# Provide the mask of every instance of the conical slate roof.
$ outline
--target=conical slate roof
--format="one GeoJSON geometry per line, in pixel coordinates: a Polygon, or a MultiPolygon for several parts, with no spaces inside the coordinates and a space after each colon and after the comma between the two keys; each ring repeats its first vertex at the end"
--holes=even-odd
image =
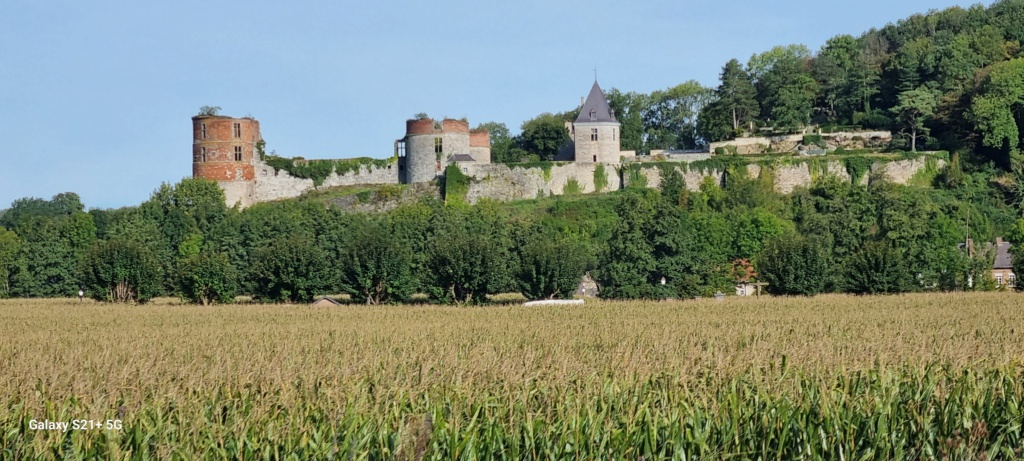
{"type": "Polygon", "coordinates": [[[608,122],[617,123],[613,113],[605,98],[604,94],[597,82],[596,79],[587,97],[578,117],[575,123],[591,123],[608,122]]]}

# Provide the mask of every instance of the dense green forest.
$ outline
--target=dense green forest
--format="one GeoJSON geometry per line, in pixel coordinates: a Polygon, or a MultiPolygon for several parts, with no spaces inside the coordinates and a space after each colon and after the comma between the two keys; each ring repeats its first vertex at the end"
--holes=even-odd
{"type": "MultiPolygon", "coordinates": [[[[816,54],[802,44],[779,46],[750,57],[745,64],[736,58],[723,65],[718,86],[710,89],[693,80],[648,94],[611,89],[606,95],[622,126],[622,149],[645,153],[655,149],[689,149],[741,135],[794,132],[811,125],[827,130],[859,128],[890,130],[897,134],[892,149],[914,150],[921,149],[959,151],[976,163],[992,162],[1008,170],[1021,145],[1021,125],[1024,120],[1024,55],[1020,49],[1024,36],[1024,0],[1001,0],[988,7],[978,5],[919,14],[858,36],[840,35],[831,38],[816,54]]],[[[572,109],[558,114],[543,114],[522,124],[522,132],[512,137],[509,129],[500,123],[485,123],[494,140],[493,159],[512,162],[531,155],[546,160],[570,139],[559,127],[577,114],[572,109]]]]}
{"type": "MultiPolygon", "coordinates": [[[[678,174],[668,175],[660,190],[632,189],[613,193],[467,206],[458,200],[430,200],[376,215],[349,213],[310,199],[260,204],[244,210],[229,209],[217,184],[195,179],[161,187],[142,205],[112,210],[86,209],[76,194],[20,199],[0,214],[0,296],[36,297],[71,296],[81,288],[98,300],[145,301],[153,296],[174,295],[199,303],[225,303],[242,293],[262,301],[307,301],[320,294],[347,293],[360,303],[404,302],[418,292],[437,302],[483,303],[491,293],[520,292],[530,298],[570,296],[584,271],[590,271],[602,286],[602,296],[614,298],[681,298],[729,292],[736,281],[755,274],[775,294],[864,293],[995,288],[987,275],[994,255],[981,244],[970,254],[959,246],[969,237],[980,243],[1002,236],[1024,247],[1024,221],[1019,221],[1024,185],[1019,151],[1024,120],[1024,0],[1004,0],[987,7],[955,8],[914,16],[863,35],[834,37],[816,54],[801,45],[781,46],[751,57],[745,65],[734,59],[723,66],[720,86],[708,89],[692,81],[651,95],[609,90],[608,98],[622,124],[623,149],[696,148],[708,142],[748,134],[789,132],[814,123],[823,129],[884,128],[898,133],[891,150],[946,149],[953,153],[941,172],[925,187],[895,185],[874,175],[866,186],[850,184],[828,176],[785,196],[773,192],[771,167],[751,179],[742,168],[730,168],[723,183],[706,182],[693,192],[678,174]]],[[[513,136],[503,124],[490,123],[495,160],[550,159],[568,139],[563,123],[572,111],[544,115],[524,123],[520,134],[513,136]]]]}

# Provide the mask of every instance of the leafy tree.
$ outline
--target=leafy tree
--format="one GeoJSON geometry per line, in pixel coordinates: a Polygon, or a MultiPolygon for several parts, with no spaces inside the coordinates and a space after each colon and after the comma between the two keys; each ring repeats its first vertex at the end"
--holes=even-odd
{"type": "Polygon", "coordinates": [[[571,141],[565,126],[566,119],[550,113],[544,113],[522,124],[522,133],[516,137],[516,143],[519,148],[529,153],[535,154],[542,160],[553,160],[562,148],[568,145],[571,141]]]}
{"type": "Polygon", "coordinates": [[[238,289],[237,273],[225,254],[199,253],[187,257],[179,263],[177,272],[179,296],[189,302],[204,305],[233,303],[238,289]]]}
{"type": "Polygon", "coordinates": [[[201,116],[217,116],[222,107],[216,106],[201,106],[198,115],[201,116]]]}
{"type": "Polygon", "coordinates": [[[739,131],[740,127],[755,120],[759,112],[759,106],[756,98],[757,94],[749,74],[744,70],[738,60],[733,59],[725,64],[720,75],[721,85],[714,91],[719,105],[728,112],[730,122],[733,132],[739,131]]]}
{"type": "Polygon", "coordinates": [[[712,212],[690,213],[680,209],[662,206],[653,224],[653,251],[655,258],[656,274],[652,277],[658,284],[655,288],[658,295],[691,298],[697,296],[710,296],[719,291],[728,291],[734,282],[730,275],[731,266],[728,260],[729,244],[729,225],[720,213],[712,212]],[[659,285],[662,277],[666,280],[665,285],[659,285]]]}
{"type": "Polygon", "coordinates": [[[785,234],[790,234],[795,230],[792,224],[776,216],[763,208],[756,208],[749,211],[742,211],[738,210],[733,214],[733,218],[729,220],[732,224],[732,233],[733,249],[730,259],[751,259],[761,252],[765,245],[775,237],[785,234]]]}
{"type": "Polygon", "coordinates": [[[923,86],[915,89],[904,92],[899,95],[898,104],[891,110],[902,125],[911,130],[911,150],[916,152],[918,133],[925,129],[924,122],[934,115],[938,100],[938,95],[933,91],[923,86]]]}
{"type": "Polygon", "coordinates": [[[650,104],[642,113],[646,149],[662,149],[695,148],[698,142],[697,127],[697,118],[702,109],[712,98],[714,93],[697,82],[692,80],[663,91],[654,91],[649,98],[650,104]]]}
{"type": "Polygon", "coordinates": [[[623,93],[617,89],[613,88],[606,92],[606,98],[610,106],[615,113],[616,118],[620,123],[620,145],[623,150],[649,151],[650,147],[645,144],[645,131],[643,114],[650,107],[650,96],[645,94],[630,92],[623,93]]]}
{"type": "Polygon", "coordinates": [[[812,63],[812,72],[819,83],[821,90],[820,95],[828,120],[833,121],[842,118],[847,120],[852,118],[852,114],[858,107],[860,99],[854,90],[854,83],[857,77],[856,70],[860,63],[860,50],[857,40],[851,35],[838,35],[828,40],[812,63]]]}
{"type": "Polygon", "coordinates": [[[486,122],[477,126],[476,129],[486,129],[489,133],[491,146],[491,159],[493,163],[505,163],[519,161],[513,155],[512,149],[514,146],[514,140],[508,128],[504,123],[496,122],[486,122]]]}
{"type": "Polygon", "coordinates": [[[330,263],[323,252],[308,235],[296,234],[275,242],[264,248],[257,248],[253,254],[249,276],[252,281],[253,294],[255,298],[266,301],[299,303],[311,301],[316,294],[323,294],[331,288],[332,271],[330,263]]]}
{"type": "Polygon", "coordinates": [[[1024,57],[993,65],[981,84],[978,95],[974,100],[971,107],[971,117],[978,131],[982,136],[983,145],[999,150],[1006,156],[999,160],[1008,167],[1011,159],[1018,159],[1021,140],[1021,123],[1024,123],[1024,57]]]}
{"type": "Polygon", "coordinates": [[[866,245],[851,258],[845,272],[846,287],[849,292],[860,294],[879,294],[898,293],[910,290],[912,278],[909,273],[902,251],[896,248],[881,242],[872,242],[866,245]]]}
{"type": "Polygon", "coordinates": [[[21,247],[21,242],[18,236],[15,232],[0,228],[0,298],[5,298],[9,296],[11,292],[11,276],[15,269],[18,261],[18,257],[21,247]]]}
{"type": "Polygon", "coordinates": [[[768,119],[774,126],[792,129],[809,124],[814,101],[817,94],[817,83],[810,74],[806,47],[792,45],[781,49],[778,47],[762,55],[757,55],[751,59],[751,73],[757,75],[756,85],[762,110],[762,117],[768,119]],[[754,66],[762,67],[755,74],[754,66]]]}
{"type": "Polygon", "coordinates": [[[520,260],[518,266],[518,278],[522,294],[531,299],[567,298],[571,296],[580,282],[587,264],[591,258],[585,245],[573,238],[545,233],[538,230],[528,233],[527,243],[520,248],[520,260]]]}
{"type": "Polygon", "coordinates": [[[770,241],[755,261],[758,272],[769,285],[766,288],[769,293],[780,295],[800,295],[811,296],[823,292],[829,278],[829,260],[826,250],[817,242],[806,237],[787,235],[770,241]]]}
{"type": "Polygon", "coordinates": [[[430,268],[425,287],[432,299],[442,302],[467,303],[484,302],[486,294],[493,294],[509,287],[509,271],[512,259],[508,251],[509,241],[502,233],[502,226],[480,214],[481,210],[464,211],[457,208],[449,208],[438,212],[433,218],[427,240],[425,263],[430,268]]]}
{"type": "Polygon", "coordinates": [[[81,258],[90,248],[95,240],[95,228],[90,215],[81,212],[62,218],[31,218],[21,222],[16,229],[22,244],[15,273],[12,282],[12,294],[16,296],[31,297],[49,297],[70,296],[78,291],[78,265],[81,258]]]}
{"type": "Polygon", "coordinates": [[[0,216],[0,225],[9,229],[14,229],[21,223],[32,218],[43,218],[52,219],[70,216],[73,214],[82,212],[84,208],[77,193],[65,192],[54,196],[51,200],[30,197],[18,199],[13,202],[10,209],[0,216]]]}
{"type": "Polygon", "coordinates": [[[146,303],[160,291],[160,266],[151,252],[144,247],[133,242],[117,240],[96,243],[83,260],[81,271],[81,281],[85,292],[94,300],[119,303],[146,303]]]}
{"type": "Polygon", "coordinates": [[[646,298],[655,296],[653,279],[656,268],[656,261],[653,255],[653,247],[649,237],[653,220],[653,207],[650,200],[642,193],[631,193],[623,196],[616,209],[618,220],[613,228],[611,240],[596,278],[601,287],[601,297],[627,299],[646,298]]]}
{"type": "Polygon", "coordinates": [[[348,229],[350,237],[339,261],[341,265],[341,287],[344,292],[350,294],[354,300],[368,304],[382,304],[406,301],[412,293],[415,285],[412,269],[413,256],[411,246],[387,223],[375,219],[358,221],[348,229]]]}

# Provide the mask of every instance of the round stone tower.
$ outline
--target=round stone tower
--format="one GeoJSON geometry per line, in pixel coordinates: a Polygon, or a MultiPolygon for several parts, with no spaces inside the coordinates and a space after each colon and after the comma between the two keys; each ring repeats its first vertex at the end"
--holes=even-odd
{"type": "MultiPolygon", "coordinates": [[[[469,125],[467,121],[460,120],[446,119],[439,123],[429,118],[408,120],[404,142],[406,156],[405,171],[405,182],[410,183],[428,182],[442,175],[449,161],[454,156],[460,154],[471,155],[469,125]]],[[[487,154],[489,160],[489,148],[487,154]]]]}
{"type": "Polygon", "coordinates": [[[225,193],[227,206],[238,204],[244,207],[252,204],[252,197],[255,178],[255,157],[257,153],[257,144],[261,139],[259,122],[252,118],[235,118],[224,116],[211,116],[201,115],[193,117],[193,177],[217,181],[225,193]]]}

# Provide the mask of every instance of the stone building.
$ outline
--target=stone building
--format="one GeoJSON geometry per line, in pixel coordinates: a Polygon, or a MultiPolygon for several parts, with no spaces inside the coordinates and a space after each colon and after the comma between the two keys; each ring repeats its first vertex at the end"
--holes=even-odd
{"type": "Polygon", "coordinates": [[[429,118],[407,120],[405,137],[395,141],[395,152],[399,159],[399,165],[402,172],[401,183],[417,183],[428,182],[442,176],[447,165],[456,155],[460,163],[466,163],[466,156],[471,157],[474,164],[489,164],[491,159],[489,133],[485,130],[470,130],[468,121],[447,119],[437,122],[429,118]]]}
{"type": "Polygon", "coordinates": [[[262,140],[259,122],[252,118],[236,118],[212,115],[200,115],[192,118],[193,126],[193,176],[217,181],[225,193],[227,204],[242,203],[246,206],[253,192],[255,177],[255,161],[258,142],[262,140]]]}
{"type": "Polygon", "coordinates": [[[574,160],[578,163],[602,163],[617,164],[622,162],[623,157],[635,157],[635,152],[629,151],[625,152],[621,151],[620,126],[596,79],[571,129],[571,135],[573,142],[574,160]]]}

